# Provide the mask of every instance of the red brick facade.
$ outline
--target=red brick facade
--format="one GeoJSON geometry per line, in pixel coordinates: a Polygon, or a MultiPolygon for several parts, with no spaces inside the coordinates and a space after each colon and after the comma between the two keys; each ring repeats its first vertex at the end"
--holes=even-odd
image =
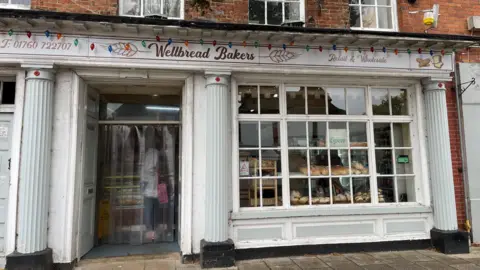
{"type": "MultiPolygon", "coordinates": [[[[399,30],[403,32],[424,32],[425,28],[422,23],[423,13],[412,14],[408,11],[428,9],[435,3],[440,4],[440,16],[438,28],[428,31],[432,33],[470,35],[467,29],[467,18],[480,10],[480,2],[469,0],[439,0],[427,1],[417,0],[416,4],[409,4],[407,0],[397,0],[397,9],[399,30]]],[[[456,101],[456,96],[453,84],[451,82],[447,95],[448,117],[450,125],[450,132],[453,170],[459,227],[463,228],[466,219],[465,210],[465,198],[462,174],[462,168],[458,119],[456,101]]],[[[336,28],[349,28],[349,0],[306,0],[305,20],[308,27],[336,28]]],[[[206,19],[221,22],[248,23],[248,0],[210,0],[210,10],[202,14],[190,6],[190,0],[185,0],[185,20],[206,19]]],[[[118,14],[118,0],[32,0],[32,8],[34,9],[64,12],[91,13],[97,14],[112,15],[118,14]]],[[[458,62],[480,62],[480,50],[476,50],[459,52],[458,62]]]]}

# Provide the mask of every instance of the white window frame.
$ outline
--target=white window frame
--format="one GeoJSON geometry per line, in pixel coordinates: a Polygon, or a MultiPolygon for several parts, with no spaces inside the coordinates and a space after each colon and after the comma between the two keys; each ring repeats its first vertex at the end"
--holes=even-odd
{"type": "MultiPolygon", "coordinates": [[[[123,0],[119,0],[119,16],[132,17],[142,17],[149,16],[144,14],[144,7],[143,9],[144,3],[143,5],[144,0],[139,0],[141,3],[140,15],[134,15],[124,14],[124,4],[123,0]]],[[[180,20],[184,19],[184,4],[185,6],[184,0],[179,0],[180,2],[180,12],[179,17],[168,17],[168,19],[180,19],[180,20]]],[[[163,8],[164,2],[166,0],[161,0],[161,6],[160,10],[164,11],[163,10],[163,8]]]]}
{"type": "MultiPolygon", "coordinates": [[[[259,25],[269,25],[271,24],[268,24],[267,15],[267,2],[294,2],[296,1],[280,0],[257,0],[264,2],[265,7],[265,11],[264,18],[265,22],[264,24],[258,23],[253,23],[248,20],[249,25],[250,24],[259,25]]],[[[300,14],[300,16],[299,20],[305,23],[305,1],[307,0],[298,0],[300,4],[299,10],[300,14]]],[[[285,5],[283,5],[282,8],[282,23],[286,22],[285,21],[285,5]]],[[[249,7],[248,19],[250,12],[250,8],[249,7]]]]}
{"type": "MultiPolygon", "coordinates": [[[[381,31],[394,32],[398,31],[398,23],[397,4],[397,0],[391,0],[392,20],[392,29],[382,28],[369,28],[363,27],[362,14],[362,8],[363,6],[374,7],[375,9],[377,27],[378,25],[378,7],[388,7],[390,6],[382,5],[378,5],[377,2],[379,0],[374,0],[375,4],[373,5],[361,4],[361,0],[358,0],[360,4],[350,4],[349,2],[349,11],[351,6],[355,6],[359,7],[360,13],[360,22],[361,26],[359,27],[349,27],[353,30],[360,30],[377,31],[381,31]]],[[[349,12],[349,21],[350,19],[350,10],[349,12]]]]}
{"type": "MultiPolygon", "coordinates": [[[[232,172],[233,212],[255,213],[264,212],[276,212],[280,211],[286,214],[291,211],[306,210],[328,210],[333,211],[343,209],[383,209],[403,207],[429,207],[429,194],[425,182],[426,168],[422,168],[424,161],[421,153],[424,142],[420,140],[419,134],[422,127],[418,117],[422,116],[419,110],[417,101],[420,97],[412,85],[364,84],[347,83],[340,85],[317,83],[313,84],[303,83],[290,83],[286,82],[275,84],[279,86],[279,103],[280,114],[276,115],[268,114],[238,114],[238,85],[275,85],[270,83],[245,80],[237,81],[233,79],[231,84],[232,90],[232,137],[233,141],[232,172]],[[288,140],[286,124],[288,120],[310,121],[356,122],[355,121],[367,122],[367,131],[369,164],[373,164],[375,152],[373,132],[373,123],[378,122],[410,123],[410,137],[412,150],[413,170],[415,189],[415,202],[378,203],[378,196],[372,196],[371,203],[361,204],[339,204],[290,206],[290,200],[284,198],[290,198],[290,181],[288,161],[288,140]],[[280,129],[282,173],[281,177],[283,206],[254,207],[240,207],[239,163],[238,126],[239,121],[280,121],[280,129]],[[365,104],[367,112],[367,116],[359,115],[286,115],[286,93],[285,89],[287,85],[296,86],[334,88],[361,87],[365,88],[366,98],[365,104]],[[389,115],[372,115],[371,88],[407,89],[407,97],[408,115],[395,116],[389,115]]],[[[376,166],[369,166],[370,190],[372,195],[378,192],[376,166]]]]}
{"type": "Polygon", "coordinates": [[[30,0],[30,4],[26,5],[18,4],[11,4],[11,1],[13,0],[8,0],[8,3],[0,3],[0,8],[3,9],[21,9],[26,10],[31,9],[31,2],[30,0]]]}

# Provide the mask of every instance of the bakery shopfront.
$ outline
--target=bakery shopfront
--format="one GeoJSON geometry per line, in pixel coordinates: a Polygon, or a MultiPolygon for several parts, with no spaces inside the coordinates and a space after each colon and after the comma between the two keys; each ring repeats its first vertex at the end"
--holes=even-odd
{"type": "Polygon", "coordinates": [[[22,10],[22,16],[3,13],[10,26],[1,33],[0,48],[1,72],[17,78],[16,124],[23,126],[12,140],[13,149],[19,149],[13,157],[5,235],[6,266],[24,263],[23,257],[52,258],[54,263],[67,264],[89,257],[104,246],[116,246],[116,257],[126,253],[180,252],[185,260],[199,255],[203,267],[232,265],[236,259],[266,256],[273,251],[310,253],[339,252],[368,247],[373,251],[434,246],[447,253],[468,252],[468,235],[458,231],[455,204],[445,90],[454,69],[454,50],[467,47],[476,42],[472,37],[446,36],[423,34],[353,32],[346,30],[306,29],[244,25],[222,25],[210,23],[164,20],[75,15],[76,19],[22,10]],[[144,171],[151,148],[156,148],[161,176],[149,193],[144,190],[144,171]],[[27,169],[45,172],[33,178],[27,169]],[[35,25],[25,26],[26,17],[35,19],[35,25]],[[35,145],[48,145],[35,153],[35,145]],[[147,213],[155,213],[152,221],[147,213]]]}

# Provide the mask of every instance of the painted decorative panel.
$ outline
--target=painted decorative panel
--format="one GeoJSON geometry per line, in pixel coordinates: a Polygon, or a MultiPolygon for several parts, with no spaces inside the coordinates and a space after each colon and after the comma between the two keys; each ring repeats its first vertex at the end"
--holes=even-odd
{"type": "Polygon", "coordinates": [[[236,229],[237,241],[260,240],[267,240],[284,239],[283,234],[283,226],[268,226],[258,227],[239,227],[236,229]]]}
{"type": "Polygon", "coordinates": [[[420,233],[427,233],[425,220],[399,220],[395,221],[391,220],[386,220],[384,221],[385,225],[385,233],[388,234],[402,234],[407,233],[411,234],[420,233]]]}
{"type": "Polygon", "coordinates": [[[297,224],[294,225],[294,238],[307,238],[314,237],[312,238],[325,237],[343,237],[356,236],[375,235],[375,221],[371,221],[353,222],[347,223],[335,222],[323,223],[297,224]]]}

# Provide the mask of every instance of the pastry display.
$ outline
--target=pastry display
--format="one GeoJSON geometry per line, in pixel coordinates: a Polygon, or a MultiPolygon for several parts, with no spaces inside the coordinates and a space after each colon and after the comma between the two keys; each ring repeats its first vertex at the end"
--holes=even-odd
{"type": "MultiPolygon", "coordinates": [[[[310,167],[310,175],[313,176],[329,175],[328,167],[324,166],[320,166],[312,165],[310,167]]],[[[300,167],[299,170],[302,174],[307,175],[308,175],[308,168],[306,167],[300,167]]]]}
{"type": "Polygon", "coordinates": [[[336,195],[335,194],[334,199],[333,197],[335,203],[350,203],[351,201],[351,196],[347,193],[341,193],[336,195]]]}
{"type": "Polygon", "coordinates": [[[292,206],[293,205],[295,205],[299,204],[300,198],[302,197],[300,192],[296,190],[292,190],[291,193],[290,197],[291,201],[292,206]]]}
{"type": "Polygon", "coordinates": [[[371,200],[370,193],[368,192],[357,192],[354,197],[354,202],[357,203],[369,203],[371,200]]]}
{"type": "Polygon", "coordinates": [[[352,163],[352,174],[355,175],[367,175],[369,171],[368,172],[368,168],[365,168],[361,163],[354,161],[352,163]]]}
{"type": "Polygon", "coordinates": [[[378,189],[378,201],[381,202],[385,202],[385,199],[383,194],[382,189],[378,189]]]}
{"type": "Polygon", "coordinates": [[[349,173],[349,169],[347,167],[339,166],[334,166],[332,169],[332,175],[348,175],[349,173]]]}
{"type": "Polygon", "coordinates": [[[299,201],[300,204],[308,204],[309,199],[308,196],[304,196],[300,198],[299,201]]]}
{"type": "Polygon", "coordinates": [[[368,145],[368,143],[366,142],[351,142],[350,145],[352,147],[367,147],[368,145]]]}

